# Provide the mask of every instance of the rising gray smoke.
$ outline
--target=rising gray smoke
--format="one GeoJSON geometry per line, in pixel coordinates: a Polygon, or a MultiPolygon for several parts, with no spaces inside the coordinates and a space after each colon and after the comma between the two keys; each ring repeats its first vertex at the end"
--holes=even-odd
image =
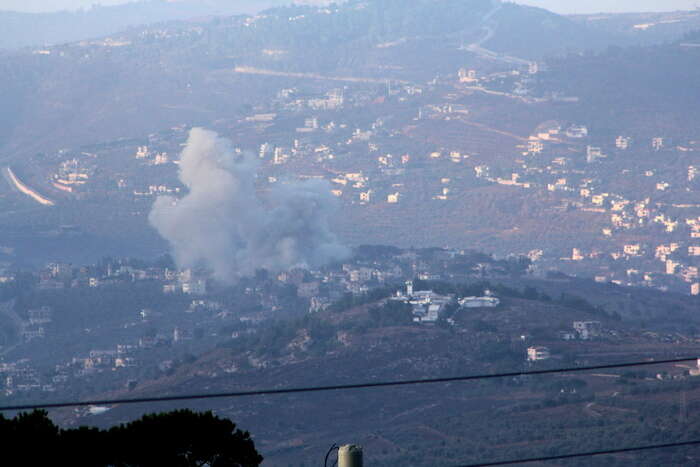
{"type": "Polygon", "coordinates": [[[236,155],[232,150],[230,142],[211,131],[197,128],[191,130],[187,144],[181,155],[179,178],[190,192],[180,199],[167,196],[157,197],[149,216],[149,221],[171,245],[178,266],[182,268],[204,267],[210,270],[216,279],[229,283],[260,268],[278,271],[301,265],[315,267],[346,257],[349,253],[348,249],[340,244],[329,228],[328,219],[336,205],[326,181],[316,180],[274,185],[263,203],[256,193],[255,182],[258,165],[256,158],[236,155]]]}

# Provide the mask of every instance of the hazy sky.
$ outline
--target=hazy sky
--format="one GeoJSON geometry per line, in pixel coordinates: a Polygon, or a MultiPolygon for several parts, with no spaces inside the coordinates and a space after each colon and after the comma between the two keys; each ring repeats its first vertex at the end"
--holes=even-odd
{"type": "Polygon", "coordinates": [[[111,5],[126,3],[128,2],[124,0],[0,0],[0,10],[9,10],[31,12],[37,12],[52,11],[68,9],[89,8],[92,4],[111,5]]]}
{"type": "Polygon", "coordinates": [[[515,0],[516,3],[526,4],[540,7],[564,14],[607,12],[624,12],[688,10],[700,5],[700,0],[515,0]]]}
{"type": "MultiPolygon", "coordinates": [[[[515,2],[543,7],[559,13],[587,13],[604,11],[608,12],[615,11],[663,11],[679,9],[691,9],[700,5],[700,0],[517,0],[515,2]]],[[[49,11],[65,9],[87,8],[94,4],[111,5],[125,3],[129,0],[0,0],[0,10],[33,11],[49,11]]]]}

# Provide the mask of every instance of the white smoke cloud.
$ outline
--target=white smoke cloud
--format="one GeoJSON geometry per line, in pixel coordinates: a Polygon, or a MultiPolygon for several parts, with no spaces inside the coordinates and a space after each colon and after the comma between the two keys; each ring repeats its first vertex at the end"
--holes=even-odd
{"type": "Polygon", "coordinates": [[[318,180],[275,185],[263,201],[256,195],[255,181],[258,165],[254,157],[237,155],[232,150],[230,141],[220,137],[214,132],[199,128],[193,128],[181,156],[179,178],[190,192],[180,199],[167,196],[157,197],[149,216],[149,221],[170,244],[177,264],[182,268],[205,267],[220,281],[229,283],[260,268],[277,271],[300,265],[315,267],[346,257],[350,251],[339,243],[329,227],[329,217],[337,207],[327,182],[318,180]]]}

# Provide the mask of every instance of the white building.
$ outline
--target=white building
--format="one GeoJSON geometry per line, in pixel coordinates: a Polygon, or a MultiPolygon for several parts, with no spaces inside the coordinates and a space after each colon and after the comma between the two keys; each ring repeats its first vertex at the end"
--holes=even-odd
{"type": "Polygon", "coordinates": [[[405,293],[401,290],[397,291],[396,296],[391,299],[398,300],[412,305],[413,321],[420,323],[433,323],[437,321],[447,305],[454,300],[452,295],[440,295],[430,290],[424,291],[414,291],[412,281],[407,281],[405,293]]]}
{"type": "Polygon", "coordinates": [[[413,319],[414,322],[422,323],[426,322],[429,323],[433,323],[438,321],[441,312],[444,305],[438,304],[428,304],[426,305],[422,305],[414,306],[413,313],[414,318],[413,319]]]}
{"type": "Polygon", "coordinates": [[[458,73],[460,83],[473,83],[478,81],[477,76],[477,72],[473,69],[469,69],[461,68],[458,73]]]}
{"type": "Polygon", "coordinates": [[[606,155],[602,153],[602,149],[600,147],[588,146],[587,147],[586,159],[587,163],[592,163],[598,160],[606,157],[606,155]]]}
{"type": "Polygon", "coordinates": [[[616,139],[615,144],[617,149],[623,150],[627,150],[629,147],[631,143],[631,137],[619,136],[616,139]]]}
{"type": "Polygon", "coordinates": [[[199,295],[206,295],[206,282],[203,280],[196,280],[194,281],[190,281],[182,283],[182,292],[186,294],[199,295]]]}
{"type": "Polygon", "coordinates": [[[585,126],[573,125],[567,129],[565,133],[567,137],[572,138],[584,138],[588,136],[588,128],[585,126]]]}
{"type": "Polygon", "coordinates": [[[461,298],[459,302],[461,308],[493,308],[497,307],[500,303],[500,299],[494,296],[493,296],[491,292],[487,290],[485,293],[485,296],[480,297],[472,296],[461,298]]]}
{"type": "Polygon", "coordinates": [[[527,360],[530,362],[541,361],[549,359],[552,356],[548,348],[543,346],[535,346],[527,348],[527,360]]]}

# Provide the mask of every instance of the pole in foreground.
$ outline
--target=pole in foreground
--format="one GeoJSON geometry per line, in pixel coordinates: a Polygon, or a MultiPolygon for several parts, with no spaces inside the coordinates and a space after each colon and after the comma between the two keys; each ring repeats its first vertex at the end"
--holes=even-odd
{"type": "Polygon", "coordinates": [[[338,455],[338,467],[363,467],[363,452],[361,447],[356,445],[344,445],[339,448],[338,455]]]}

